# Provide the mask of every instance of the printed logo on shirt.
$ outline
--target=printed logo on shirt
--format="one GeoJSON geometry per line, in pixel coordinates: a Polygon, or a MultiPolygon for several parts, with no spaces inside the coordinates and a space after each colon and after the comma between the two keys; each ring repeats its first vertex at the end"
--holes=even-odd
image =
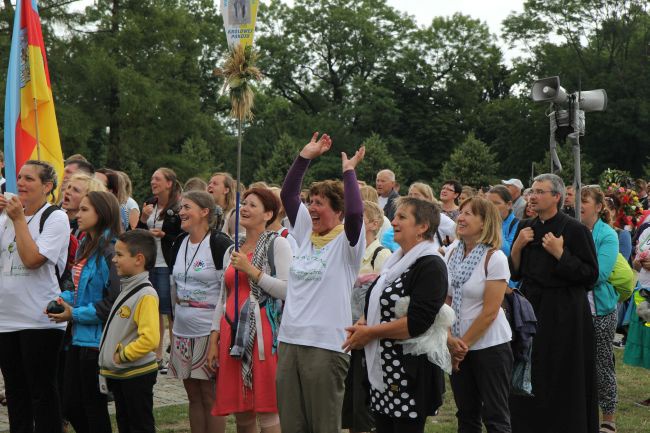
{"type": "Polygon", "coordinates": [[[312,281],[321,281],[326,265],[324,258],[322,257],[324,248],[319,250],[315,250],[314,254],[310,255],[294,256],[290,269],[291,274],[299,280],[312,281]]]}
{"type": "Polygon", "coordinates": [[[198,259],[193,263],[193,268],[195,272],[199,272],[205,269],[206,267],[206,263],[204,260],[198,259]]]}
{"type": "Polygon", "coordinates": [[[118,314],[121,318],[126,319],[128,319],[131,315],[131,311],[129,307],[127,306],[122,306],[118,312],[118,314]]]}

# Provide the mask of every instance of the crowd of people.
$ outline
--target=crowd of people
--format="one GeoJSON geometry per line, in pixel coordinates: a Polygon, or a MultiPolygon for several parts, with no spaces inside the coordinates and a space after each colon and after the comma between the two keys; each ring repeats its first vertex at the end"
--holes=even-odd
{"type": "MultiPolygon", "coordinates": [[[[374,187],[356,178],[356,168],[366,156],[363,146],[350,156],[341,153],[341,179],[302,184],[311,162],[332,149],[331,137],[315,133],[296,157],[281,187],[258,182],[241,189],[241,203],[236,214],[236,182],[229,173],[217,172],[208,179],[190,178],[183,186],[172,169],[160,167],[151,174],[149,199],[137,205],[128,173],[94,166],[79,154],[66,159],[61,188],[54,167],[42,161],[26,161],[17,177],[18,194],[0,194],[0,366],[6,387],[0,401],[8,406],[11,433],[63,432],[68,424],[77,432],[111,432],[107,401],[114,399],[119,432],[154,432],[153,389],[159,373],[181,380],[189,401],[189,421],[192,433],[225,432],[227,416],[233,415],[239,432],[289,433],[362,432],[423,432],[427,417],[437,415],[443,403],[446,372],[450,377],[459,432],[616,433],[617,386],[613,352],[616,331],[626,331],[624,361],[629,364],[650,369],[650,326],[645,311],[650,283],[650,221],[646,212],[631,225],[621,214],[621,193],[592,186],[581,188],[579,219],[574,212],[575,190],[553,174],[538,175],[527,190],[519,178],[476,189],[452,179],[444,182],[437,197],[428,183],[412,183],[403,197],[394,173],[387,169],[377,172],[374,187]],[[624,296],[619,268],[638,270],[637,292],[624,296]]],[[[647,185],[641,179],[635,183],[641,205],[647,208],[647,185]]],[[[650,399],[638,403],[650,407],[650,399]]]]}

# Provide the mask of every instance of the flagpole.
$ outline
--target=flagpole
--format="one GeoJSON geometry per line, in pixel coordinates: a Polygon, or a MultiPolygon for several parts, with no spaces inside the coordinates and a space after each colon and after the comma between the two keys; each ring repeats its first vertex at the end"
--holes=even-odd
{"type": "Polygon", "coordinates": [[[35,133],[37,153],[37,160],[41,160],[40,142],[40,138],[38,120],[38,110],[37,99],[33,97],[34,105],[35,127],[35,133]]]}
{"type": "MultiPolygon", "coordinates": [[[[241,166],[242,133],[242,119],[238,118],[238,139],[237,156],[236,179],[236,202],[235,225],[235,251],[239,252],[239,230],[240,208],[240,188],[241,166]]],[[[239,273],[236,269],[234,284],[234,302],[235,308],[233,326],[231,327],[232,331],[231,346],[234,344],[237,331],[239,316],[239,280],[238,275],[239,273]]]]}

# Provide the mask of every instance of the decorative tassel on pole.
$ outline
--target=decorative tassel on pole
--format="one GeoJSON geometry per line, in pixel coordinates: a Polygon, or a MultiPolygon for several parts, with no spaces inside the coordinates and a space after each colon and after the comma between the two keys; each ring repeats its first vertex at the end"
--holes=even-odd
{"type": "MultiPolygon", "coordinates": [[[[257,56],[252,47],[252,32],[249,41],[243,41],[233,44],[229,42],[230,48],[222,67],[215,69],[214,74],[224,79],[224,84],[221,91],[221,95],[229,92],[231,107],[230,116],[237,120],[238,143],[237,150],[236,189],[235,238],[235,251],[239,251],[240,192],[241,166],[241,155],[243,136],[243,122],[253,120],[252,110],[254,103],[254,82],[259,80],[263,77],[260,71],[255,65],[257,56]]],[[[240,312],[239,303],[239,272],[235,272],[234,290],[235,306],[234,318],[231,328],[231,348],[234,343],[236,335],[240,312]]],[[[257,2],[255,2],[255,12],[257,8],[257,2]]],[[[228,3],[224,9],[228,11],[228,3]]],[[[228,36],[230,34],[226,25],[228,36]]]]}

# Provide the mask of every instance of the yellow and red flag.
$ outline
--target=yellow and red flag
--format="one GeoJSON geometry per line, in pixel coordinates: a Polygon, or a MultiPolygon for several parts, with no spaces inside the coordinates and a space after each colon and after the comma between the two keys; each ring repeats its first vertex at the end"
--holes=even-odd
{"type": "Polygon", "coordinates": [[[63,158],[55,112],[45,48],[36,0],[17,0],[16,5],[6,90],[4,125],[5,173],[7,191],[16,193],[16,177],[22,166],[28,159],[39,159],[51,163],[56,170],[60,181],[63,174],[63,158]]]}

